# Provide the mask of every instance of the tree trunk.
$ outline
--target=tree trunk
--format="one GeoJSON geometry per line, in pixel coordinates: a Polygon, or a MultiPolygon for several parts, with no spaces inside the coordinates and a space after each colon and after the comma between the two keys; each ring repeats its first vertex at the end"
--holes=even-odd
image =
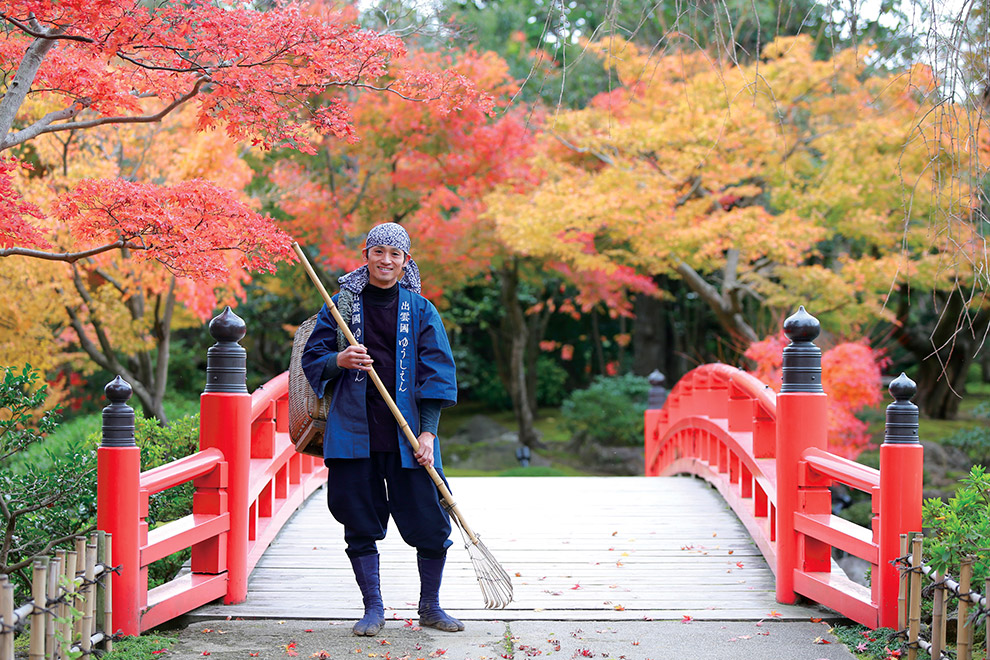
{"type": "MultiPolygon", "coordinates": [[[[674,326],[674,319],[677,313],[669,299],[662,300],[648,295],[637,295],[634,300],[634,317],[632,330],[633,372],[638,375],[647,376],[654,370],[659,370],[667,379],[668,387],[676,382],[689,368],[683,354],[678,351],[676,330],[674,326]]],[[[669,285],[678,286],[660,277],[656,284],[662,289],[666,289],[669,285]]]]}
{"type": "Polygon", "coordinates": [[[731,248],[727,253],[726,264],[723,270],[723,290],[720,291],[706,281],[703,276],[683,261],[675,268],[686,284],[709,306],[727,333],[748,345],[760,340],[755,331],[743,316],[742,299],[746,292],[738,286],[737,271],[739,255],[737,250],[731,248]]]}
{"type": "Polygon", "coordinates": [[[508,381],[507,385],[518,427],[519,442],[534,449],[542,446],[534,426],[534,419],[526,373],[526,358],[529,329],[523,310],[518,302],[518,262],[514,260],[511,264],[507,264],[499,273],[501,284],[501,300],[504,311],[502,322],[503,334],[508,344],[507,367],[508,381]]]}

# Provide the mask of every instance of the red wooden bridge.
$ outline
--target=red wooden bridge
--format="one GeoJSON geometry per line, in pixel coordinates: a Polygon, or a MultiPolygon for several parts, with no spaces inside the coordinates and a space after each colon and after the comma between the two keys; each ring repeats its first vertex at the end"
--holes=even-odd
{"type": "MultiPolygon", "coordinates": [[[[784,351],[783,384],[780,395],[745,372],[721,364],[703,365],[681,378],[661,409],[646,412],[646,475],[692,474],[712,484],[735,514],[719,541],[704,542],[697,520],[713,521],[720,514],[682,480],[616,480],[608,488],[624,500],[620,507],[599,492],[603,480],[582,481],[574,488],[540,486],[536,480],[516,480],[517,510],[500,504],[498,514],[514,521],[485,542],[529,568],[517,572],[517,599],[504,618],[681,618],[687,605],[665,592],[678,589],[676,575],[700,571],[738,604],[734,614],[698,602],[693,616],[763,618],[773,597],[783,612],[806,618],[809,610],[793,606],[800,596],[870,627],[897,624],[897,573],[890,561],[897,556],[900,534],[921,529],[922,448],[918,441],[917,409],[909,400],[915,390],[906,376],[894,381],[879,471],[828,453],[826,395],[821,388],[818,323],[802,309],[784,324],[791,343],[784,351]],[[868,529],[831,515],[830,486],[839,483],[871,494],[874,518],[868,529]],[[832,566],[833,547],[862,558],[873,567],[871,588],[861,587],[832,566]],[[597,567],[620,568],[637,548],[643,553],[632,559],[638,591],[615,605],[619,580],[597,567]],[[623,518],[632,509],[670,512],[673,518],[623,518]],[[608,527],[620,527],[637,537],[604,542],[608,527]],[[742,557],[754,572],[732,576],[742,557]],[[566,589],[568,606],[547,606],[566,589]],[[538,540],[539,550],[515,542],[527,538],[538,540]],[[550,537],[563,546],[546,550],[550,537]]],[[[113,630],[134,635],[220,599],[228,606],[241,604],[235,615],[265,616],[247,589],[289,593],[308,581],[305,571],[324,572],[320,579],[350,590],[320,589],[331,601],[319,614],[350,618],[354,603],[340,604],[354,588],[344,566],[338,572],[327,553],[339,533],[311,541],[313,510],[333,524],[324,506],[308,506],[293,523],[309,529],[304,543],[280,537],[272,561],[262,558],[288,520],[325,480],[326,470],[317,459],[296,453],[288,437],[286,373],[248,394],[245,384],[244,324],[228,309],[210,324],[217,343],[209,352],[206,389],[201,399],[201,451],[143,474],[133,435],[133,412],[126,404],[131,388],[119,378],[108,386],[98,473],[99,527],[113,535],[113,630]],[[146,520],[150,495],[191,481],[196,485],[192,515],[149,531],[146,520]],[[147,588],[147,565],[183,548],[192,548],[191,572],[153,590],[147,588]],[[292,547],[303,550],[313,560],[285,559],[292,547]]],[[[453,572],[470,582],[469,567],[452,560],[453,572]]],[[[490,498],[468,484],[467,497],[490,503],[490,498]]]]}

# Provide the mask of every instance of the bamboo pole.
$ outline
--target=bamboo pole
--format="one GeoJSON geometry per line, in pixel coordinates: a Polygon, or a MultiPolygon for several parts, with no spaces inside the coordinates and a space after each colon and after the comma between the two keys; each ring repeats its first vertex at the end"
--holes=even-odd
{"type": "Polygon", "coordinates": [[[82,629],[81,648],[84,654],[88,656],[92,645],[91,640],[94,630],[94,616],[96,600],[96,587],[94,583],[97,552],[97,547],[95,543],[86,543],[86,560],[84,577],[85,581],[83,589],[84,599],[84,613],[82,619],[82,629]]]}
{"type": "Polygon", "coordinates": [[[945,640],[945,626],[947,603],[943,572],[937,572],[936,577],[935,590],[933,606],[933,616],[931,634],[931,657],[936,660],[941,657],[941,653],[945,640]]]}
{"type": "Polygon", "coordinates": [[[54,653],[53,658],[56,660],[61,657],[63,648],[64,634],[64,625],[61,621],[66,615],[66,605],[63,596],[65,592],[64,582],[65,578],[66,566],[68,560],[66,550],[60,548],[55,550],[55,560],[58,566],[58,571],[53,571],[56,588],[54,596],[58,601],[54,608],[55,619],[52,623],[54,639],[54,653]]]}
{"type": "MultiPolygon", "coordinates": [[[[105,631],[106,629],[104,622],[105,604],[105,591],[103,587],[105,581],[102,572],[97,578],[97,583],[94,587],[95,599],[95,606],[94,625],[95,631],[105,631]]],[[[96,560],[97,568],[108,563],[104,561],[105,555],[105,531],[99,530],[92,535],[95,539],[97,549],[96,560]]]]}
{"type": "Polygon", "coordinates": [[[973,563],[973,559],[970,555],[961,560],[959,603],[958,607],[956,655],[957,660],[970,660],[973,635],[973,628],[969,618],[970,601],[967,597],[970,591],[973,563]]]}
{"type": "Polygon", "coordinates": [[[14,633],[13,629],[14,607],[14,588],[6,575],[0,575],[0,623],[2,627],[0,631],[0,660],[14,660],[14,633]]]}
{"type": "Polygon", "coordinates": [[[908,660],[916,660],[920,631],[921,609],[921,591],[922,575],[919,569],[922,562],[922,538],[919,534],[912,539],[912,547],[911,566],[913,570],[910,573],[910,610],[908,628],[908,660]]]}
{"type": "Polygon", "coordinates": [[[48,558],[39,558],[32,563],[32,591],[33,607],[31,615],[29,656],[29,660],[44,660],[45,654],[46,618],[47,601],[46,597],[48,558]]]}
{"type": "Polygon", "coordinates": [[[73,550],[66,552],[66,561],[63,587],[66,591],[64,602],[62,629],[62,643],[63,649],[70,649],[74,641],[72,620],[73,618],[73,608],[74,604],[72,594],[75,594],[75,577],[78,560],[77,553],[73,550]]]}
{"type": "MultiPolygon", "coordinates": [[[[58,652],[56,646],[56,635],[55,635],[57,623],[55,613],[57,609],[57,604],[51,606],[49,615],[46,618],[45,650],[46,656],[49,660],[58,660],[58,652]]],[[[47,593],[47,601],[50,603],[57,603],[59,595],[59,580],[61,572],[61,558],[57,556],[51,560],[48,573],[46,589],[47,593]]]]}
{"type": "Polygon", "coordinates": [[[86,559],[86,538],[83,536],[76,536],[74,545],[77,561],[73,578],[73,589],[76,595],[73,599],[73,608],[79,613],[73,614],[73,643],[79,643],[83,635],[83,626],[84,618],[81,614],[85,605],[83,600],[85,596],[83,586],[81,579],[85,571],[86,559]]]}
{"type": "Polygon", "coordinates": [[[105,539],[105,546],[103,559],[103,563],[106,569],[103,576],[103,584],[105,595],[105,605],[103,626],[103,630],[106,636],[104,647],[109,654],[113,649],[113,636],[115,631],[113,625],[112,602],[113,567],[112,558],[112,534],[106,532],[105,539]]]}
{"type": "MultiPolygon", "coordinates": [[[[909,573],[902,571],[900,574],[898,593],[898,614],[897,623],[898,631],[906,631],[907,627],[907,588],[909,573]]],[[[905,558],[908,554],[908,535],[902,533],[900,536],[900,556],[905,558]]]]}

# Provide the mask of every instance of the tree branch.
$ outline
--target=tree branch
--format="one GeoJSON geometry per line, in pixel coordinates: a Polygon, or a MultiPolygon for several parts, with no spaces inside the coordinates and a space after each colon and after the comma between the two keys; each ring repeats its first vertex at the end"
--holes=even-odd
{"type": "Polygon", "coordinates": [[[153,123],[160,121],[171,112],[197,95],[202,85],[210,79],[204,76],[198,79],[191,90],[178,98],[158,112],[151,115],[102,117],[84,121],[55,124],[42,125],[40,120],[28,127],[6,137],[0,150],[9,148],[22,143],[39,135],[61,131],[84,129],[110,124],[153,123]]]}
{"type": "Polygon", "coordinates": [[[59,40],[76,41],[87,43],[95,43],[94,39],[85,36],[64,34],[58,31],[54,32],[44,32],[36,30],[21,21],[12,17],[5,13],[0,13],[0,19],[4,20],[30,36],[40,39],[50,40],[55,41],[59,40]]]}
{"type": "Polygon", "coordinates": [[[715,287],[710,284],[694,269],[686,263],[682,261],[677,264],[675,268],[690,288],[702,298],[716,314],[724,328],[733,334],[737,335],[750,342],[755,342],[759,339],[754,329],[746,322],[741,313],[730,308],[715,287]]]}
{"type": "Polygon", "coordinates": [[[84,251],[72,253],[49,253],[44,251],[17,247],[0,249],[0,258],[12,256],[23,256],[51,261],[62,261],[70,264],[111,250],[127,248],[134,249],[146,249],[145,246],[122,239],[111,243],[84,251]]]}

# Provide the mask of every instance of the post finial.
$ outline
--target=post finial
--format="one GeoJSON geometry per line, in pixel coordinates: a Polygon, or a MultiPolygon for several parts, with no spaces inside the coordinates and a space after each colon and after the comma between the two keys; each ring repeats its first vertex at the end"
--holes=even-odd
{"type": "Polygon", "coordinates": [[[246,324],[243,319],[236,315],[232,310],[230,306],[226,306],[222,312],[211,320],[209,327],[210,335],[218,342],[238,342],[246,335],[246,324]]]}
{"type": "Polygon", "coordinates": [[[227,306],[222,313],[212,319],[209,325],[211,336],[218,342],[208,350],[207,363],[207,381],[204,392],[209,393],[221,392],[226,393],[246,393],[246,350],[237,343],[246,335],[246,323],[227,306]]]}
{"type": "Polygon", "coordinates": [[[895,401],[887,406],[884,443],[903,444],[916,444],[920,442],[919,435],[919,411],[917,406],[909,400],[917,393],[916,383],[902,372],[899,376],[892,381],[888,388],[895,401]]]}
{"type": "Polygon", "coordinates": [[[783,326],[784,332],[791,343],[783,349],[782,364],[782,380],[781,393],[824,393],[821,381],[821,351],[813,342],[820,334],[820,322],[805,310],[804,306],[800,306],[799,310],[785,320],[783,326]]]}
{"type": "Polygon", "coordinates": [[[134,434],[134,410],[126,403],[132,393],[132,388],[129,383],[118,375],[109,383],[105,387],[105,394],[110,404],[102,410],[102,434],[101,447],[131,447],[136,446],[134,434]]]}

